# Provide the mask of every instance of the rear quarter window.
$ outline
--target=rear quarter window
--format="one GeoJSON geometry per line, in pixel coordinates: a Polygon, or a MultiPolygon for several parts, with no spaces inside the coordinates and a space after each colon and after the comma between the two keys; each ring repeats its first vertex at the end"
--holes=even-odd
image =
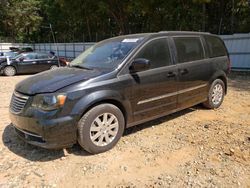
{"type": "Polygon", "coordinates": [[[227,56],[227,51],[221,39],[217,37],[211,36],[204,36],[205,39],[207,44],[209,55],[210,58],[223,56],[227,56]]]}
{"type": "Polygon", "coordinates": [[[201,41],[199,37],[174,37],[174,42],[176,47],[178,59],[178,62],[181,63],[193,61],[204,59],[204,52],[203,47],[201,41]]]}

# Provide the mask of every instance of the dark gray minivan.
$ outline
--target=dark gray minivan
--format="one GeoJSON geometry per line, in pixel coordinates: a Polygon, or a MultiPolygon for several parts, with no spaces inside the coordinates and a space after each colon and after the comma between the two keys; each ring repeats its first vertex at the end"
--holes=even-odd
{"type": "Polygon", "coordinates": [[[53,149],[71,146],[77,142],[86,150],[91,153],[99,153],[111,149],[118,141],[126,128],[202,103],[209,108],[219,108],[227,91],[227,75],[230,70],[230,62],[226,48],[223,42],[218,36],[207,33],[191,32],[159,32],[121,36],[101,41],[84,52],[66,67],[44,72],[30,77],[17,84],[10,103],[10,118],[18,135],[28,143],[42,147],[53,149]]]}

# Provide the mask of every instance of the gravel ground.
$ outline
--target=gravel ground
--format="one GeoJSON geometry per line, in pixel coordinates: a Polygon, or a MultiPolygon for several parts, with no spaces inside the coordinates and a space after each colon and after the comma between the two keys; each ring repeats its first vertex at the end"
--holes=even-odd
{"type": "Polygon", "coordinates": [[[77,145],[71,148],[57,151],[41,149],[27,144],[20,140],[14,133],[8,117],[8,106],[15,84],[29,76],[16,76],[11,78],[0,76],[0,112],[1,116],[0,123],[0,132],[2,138],[0,142],[0,187],[245,187],[250,187],[250,76],[233,74],[229,80],[229,91],[222,106],[215,110],[208,110],[199,105],[148,123],[128,129],[116,147],[110,151],[96,155],[90,155],[77,145]]]}

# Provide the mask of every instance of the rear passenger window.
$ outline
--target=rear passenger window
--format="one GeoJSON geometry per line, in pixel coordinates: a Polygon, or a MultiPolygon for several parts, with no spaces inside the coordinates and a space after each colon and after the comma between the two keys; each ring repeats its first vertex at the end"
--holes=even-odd
{"type": "Polygon", "coordinates": [[[31,60],[36,59],[36,54],[34,53],[29,53],[31,54],[26,54],[23,56],[24,60],[31,60]]]}
{"type": "Polygon", "coordinates": [[[171,64],[171,61],[169,48],[168,44],[167,39],[163,38],[165,39],[157,39],[150,42],[137,54],[136,58],[144,58],[150,60],[151,64],[151,68],[156,68],[166,66],[171,64]]]}
{"type": "Polygon", "coordinates": [[[49,56],[46,54],[37,54],[37,59],[49,59],[49,56]]]}
{"type": "Polygon", "coordinates": [[[209,53],[209,57],[214,58],[212,57],[227,56],[227,52],[223,43],[219,38],[211,36],[204,36],[205,39],[208,47],[209,53]]]}
{"type": "Polygon", "coordinates": [[[201,41],[199,37],[175,37],[174,40],[177,51],[178,61],[180,63],[199,60],[204,59],[204,53],[201,41]]]}

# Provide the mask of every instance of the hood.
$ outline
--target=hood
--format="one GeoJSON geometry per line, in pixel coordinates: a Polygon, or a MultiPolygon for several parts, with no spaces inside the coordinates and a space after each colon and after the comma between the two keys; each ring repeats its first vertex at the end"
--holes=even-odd
{"type": "Polygon", "coordinates": [[[43,72],[30,77],[22,81],[17,84],[15,90],[24,94],[32,95],[40,93],[49,93],[54,92],[62,88],[78,82],[81,81],[85,81],[90,79],[104,74],[107,73],[107,70],[103,71],[97,69],[89,70],[76,68],[62,67],[64,68],[60,68],[43,72]]]}

